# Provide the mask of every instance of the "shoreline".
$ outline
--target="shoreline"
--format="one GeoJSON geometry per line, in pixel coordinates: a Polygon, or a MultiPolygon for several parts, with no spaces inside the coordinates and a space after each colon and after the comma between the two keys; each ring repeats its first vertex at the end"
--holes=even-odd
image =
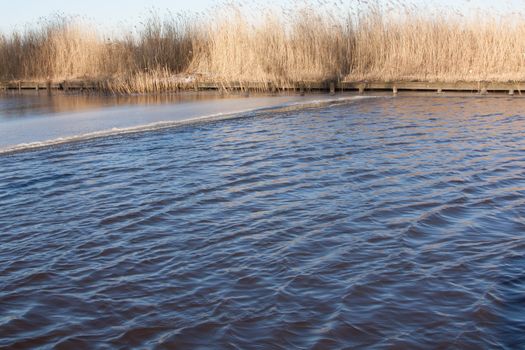
{"type": "Polygon", "coordinates": [[[109,80],[79,79],[56,81],[28,80],[20,80],[0,82],[0,91],[6,92],[11,91],[33,90],[38,91],[70,91],[104,93],[118,95],[130,95],[138,93],[154,94],[159,93],[196,91],[243,92],[298,92],[302,94],[309,92],[327,92],[331,93],[356,91],[362,94],[368,92],[390,91],[394,94],[400,91],[416,91],[441,93],[448,92],[469,92],[481,94],[494,93],[506,93],[510,95],[521,95],[521,91],[525,91],[525,82],[469,81],[448,82],[428,81],[333,81],[313,81],[291,82],[278,84],[273,82],[221,82],[209,80],[192,79],[188,82],[175,78],[168,81],[161,81],[152,88],[145,91],[136,91],[132,89],[116,89],[111,87],[109,80]]]}

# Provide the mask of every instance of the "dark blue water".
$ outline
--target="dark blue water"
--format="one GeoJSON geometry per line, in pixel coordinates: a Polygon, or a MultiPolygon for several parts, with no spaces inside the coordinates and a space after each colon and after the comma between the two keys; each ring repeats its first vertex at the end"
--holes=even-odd
{"type": "Polygon", "coordinates": [[[114,136],[0,157],[0,347],[76,349],[89,348],[253,349],[412,348],[525,348],[525,98],[403,97],[362,100],[343,106],[262,115],[130,135],[114,136]]]}

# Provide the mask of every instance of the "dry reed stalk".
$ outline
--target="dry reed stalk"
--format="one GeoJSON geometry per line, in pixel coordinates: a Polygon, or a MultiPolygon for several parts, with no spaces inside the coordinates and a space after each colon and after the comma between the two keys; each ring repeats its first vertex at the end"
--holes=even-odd
{"type": "Polygon", "coordinates": [[[337,80],[410,80],[451,82],[458,81],[525,81],[525,21],[521,17],[499,18],[483,14],[478,18],[465,18],[453,13],[433,13],[426,15],[403,3],[390,3],[397,11],[376,3],[365,6],[357,0],[354,8],[334,8],[319,4],[302,5],[292,11],[258,10],[256,18],[235,6],[227,6],[206,16],[171,15],[161,16],[153,12],[138,32],[109,38],[72,19],[55,18],[29,30],[0,36],[0,80],[58,80],[83,78],[101,81],[106,90],[115,93],[144,93],[176,90],[185,85],[178,74],[198,75],[227,87],[234,84],[258,83],[261,90],[286,87],[298,82],[337,80]]]}

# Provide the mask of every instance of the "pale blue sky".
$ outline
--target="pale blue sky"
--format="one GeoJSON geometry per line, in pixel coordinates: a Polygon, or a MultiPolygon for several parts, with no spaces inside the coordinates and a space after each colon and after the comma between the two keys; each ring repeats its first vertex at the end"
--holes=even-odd
{"type": "Polygon", "coordinates": [[[212,6],[217,2],[212,0],[97,0],[0,0],[0,30],[5,32],[11,30],[15,27],[21,28],[28,23],[35,23],[40,17],[47,17],[53,14],[58,13],[69,15],[78,15],[84,17],[97,24],[107,26],[132,25],[146,15],[149,9],[154,8],[164,9],[169,8],[175,12],[183,10],[201,11],[212,6]]]}
{"type": "MultiPolygon", "coordinates": [[[[86,18],[92,23],[116,30],[123,27],[131,27],[147,15],[148,9],[155,8],[162,10],[169,9],[173,12],[184,11],[202,11],[210,8],[219,3],[218,0],[90,0],[0,0],[0,31],[9,32],[15,28],[21,29],[27,24],[34,24],[42,17],[47,17],[55,13],[59,13],[67,15],[78,15],[86,18]]],[[[505,12],[517,10],[522,11],[525,7],[525,0],[443,0],[439,1],[411,0],[417,3],[424,3],[443,7],[454,6],[467,13],[473,8],[479,7],[483,8],[490,7],[494,10],[505,12]]],[[[258,3],[286,4],[291,0],[271,0],[263,1],[259,0],[258,3]]],[[[352,0],[342,0],[346,2],[352,0]]]]}

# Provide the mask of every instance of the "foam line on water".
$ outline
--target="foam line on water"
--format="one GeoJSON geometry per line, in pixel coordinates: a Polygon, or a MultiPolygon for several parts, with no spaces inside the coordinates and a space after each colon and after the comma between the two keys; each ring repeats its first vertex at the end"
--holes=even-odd
{"type": "Polygon", "coordinates": [[[306,101],[293,102],[289,102],[277,105],[253,108],[229,113],[225,112],[211,114],[180,120],[155,122],[137,126],[119,128],[115,128],[82,134],[28,143],[23,143],[3,148],[0,148],[0,155],[15,153],[39,149],[69,143],[85,141],[98,138],[145,132],[148,132],[190,124],[240,118],[244,117],[257,115],[261,113],[274,112],[281,112],[311,108],[330,107],[336,105],[350,103],[359,100],[368,98],[372,98],[375,96],[350,96],[327,99],[318,99],[306,101]]]}

